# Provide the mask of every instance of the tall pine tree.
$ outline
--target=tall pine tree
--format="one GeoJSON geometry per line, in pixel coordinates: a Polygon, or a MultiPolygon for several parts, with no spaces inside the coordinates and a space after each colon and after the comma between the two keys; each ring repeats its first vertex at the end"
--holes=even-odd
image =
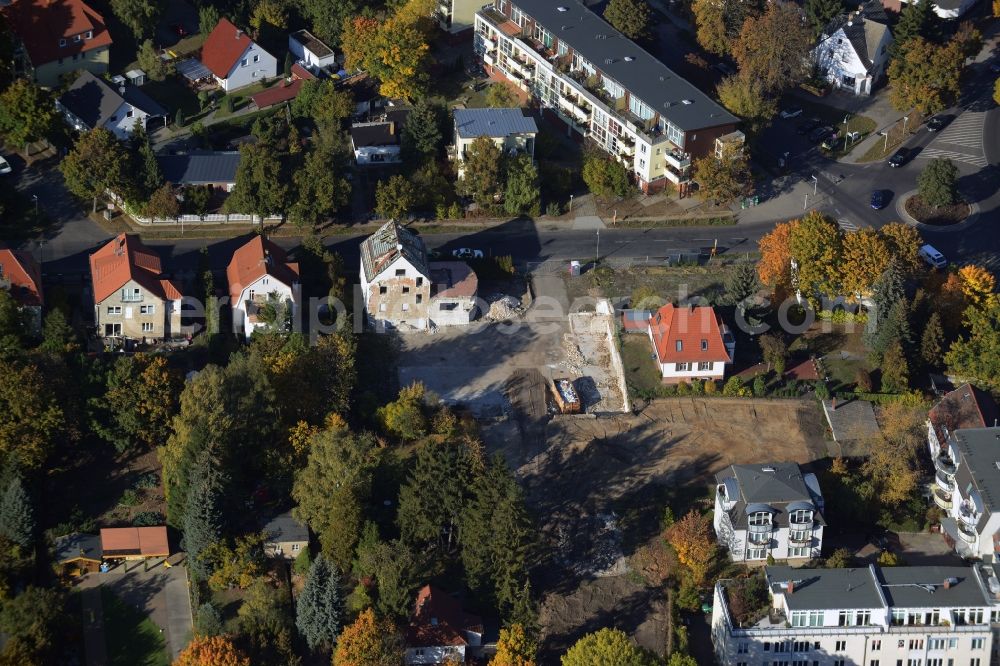
{"type": "Polygon", "coordinates": [[[340,632],[343,612],[339,589],[339,577],[335,568],[321,553],[311,565],[303,589],[296,602],[296,627],[311,650],[328,649],[334,645],[340,632]]]}
{"type": "Polygon", "coordinates": [[[836,17],[844,11],[844,6],[842,0],[806,0],[805,5],[805,12],[816,36],[820,35],[825,27],[836,17]]]}
{"type": "Polygon", "coordinates": [[[405,155],[408,159],[419,160],[435,157],[441,147],[443,136],[441,128],[441,112],[439,107],[430,101],[423,99],[417,102],[407,117],[406,122],[401,131],[401,145],[405,155]]]}
{"type": "Polygon", "coordinates": [[[210,445],[198,455],[190,472],[189,489],[184,517],[184,529],[183,546],[187,554],[188,565],[193,577],[203,580],[207,579],[211,572],[207,563],[202,560],[200,556],[209,546],[219,541],[223,537],[222,502],[228,479],[225,474],[221,471],[214,446],[210,445]]]}
{"type": "Polygon", "coordinates": [[[927,39],[933,38],[936,28],[937,21],[932,0],[920,0],[916,2],[905,3],[901,11],[899,20],[893,30],[893,43],[891,48],[896,52],[905,47],[906,42],[914,37],[923,37],[927,39]]]}
{"type": "Polygon", "coordinates": [[[0,501],[0,534],[9,539],[23,548],[29,548],[33,541],[35,526],[34,513],[31,501],[24,487],[20,475],[14,475],[8,483],[0,501]]]}
{"type": "Polygon", "coordinates": [[[133,153],[135,162],[133,175],[137,182],[139,189],[146,198],[164,184],[164,179],[155,156],[148,134],[141,123],[137,123],[132,136],[133,153]]]}
{"type": "Polygon", "coordinates": [[[422,446],[417,453],[417,460],[408,480],[400,489],[397,521],[404,541],[412,545],[429,544],[449,553],[456,546],[458,527],[468,501],[468,489],[465,481],[470,474],[470,458],[468,449],[465,443],[431,441],[422,446]]]}
{"type": "Polygon", "coordinates": [[[928,319],[921,338],[920,353],[921,358],[928,367],[934,369],[939,368],[943,364],[944,346],[944,333],[940,316],[937,312],[933,312],[928,319]]]}
{"type": "Polygon", "coordinates": [[[888,319],[893,305],[905,298],[905,290],[903,276],[897,265],[893,262],[874,284],[872,298],[874,305],[868,312],[868,320],[864,336],[864,343],[870,347],[874,347],[880,331],[884,324],[888,319]]]}

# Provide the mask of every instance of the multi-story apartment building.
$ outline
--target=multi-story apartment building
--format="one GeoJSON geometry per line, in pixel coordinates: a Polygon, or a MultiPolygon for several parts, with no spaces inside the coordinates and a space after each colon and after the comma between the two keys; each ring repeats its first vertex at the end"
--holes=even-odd
{"type": "Polygon", "coordinates": [[[736,127],[738,119],[576,0],[494,0],[494,4],[483,7],[475,16],[474,48],[489,72],[501,75],[532,96],[544,110],[565,122],[570,131],[591,139],[629,168],[643,192],[660,190],[669,182],[679,186],[690,181],[691,159],[710,154],[720,154],[722,143],[744,141],[736,127]]]}
{"type": "Polygon", "coordinates": [[[716,476],[718,481],[713,522],[719,543],[728,549],[733,561],[764,561],[769,555],[783,560],[807,560],[820,555],[825,522],[822,514],[824,503],[818,480],[813,473],[803,474],[796,463],[786,462],[758,465],[732,465],[716,476]]]}
{"type": "Polygon", "coordinates": [[[739,666],[987,666],[993,657],[993,626],[1000,621],[1000,582],[992,565],[968,567],[925,566],[885,568],[865,567],[837,569],[799,569],[781,566],[764,568],[763,581],[756,578],[720,581],[715,585],[711,635],[718,663],[739,666]]]}
{"type": "Polygon", "coordinates": [[[1000,427],[959,429],[950,432],[946,443],[933,458],[935,473],[933,493],[935,503],[947,513],[941,522],[942,528],[954,541],[956,550],[961,556],[994,559],[1000,552],[1000,460],[1000,427]]]}

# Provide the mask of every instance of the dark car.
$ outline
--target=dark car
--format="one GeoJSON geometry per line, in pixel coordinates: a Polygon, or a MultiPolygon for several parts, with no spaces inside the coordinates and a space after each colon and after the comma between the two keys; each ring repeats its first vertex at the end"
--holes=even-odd
{"type": "Polygon", "coordinates": [[[888,161],[889,166],[893,168],[897,168],[903,165],[907,160],[909,153],[907,149],[901,148],[892,155],[888,161]]]}
{"type": "Polygon", "coordinates": [[[809,135],[809,140],[813,143],[817,143],[827,139],[834,131],[832,127],[828,126],[822,126],[812,131],[809,135]]]}
{"type": "Polygon", "coordinates": [[[943,128],[946,123],[945,119],[940,116],[935,116],[929,120],[926,124],[928,131],[935,132],[943,128]]]}
{"type": "Polygon", "coordinates": [[[872,209],[876,210],[880,210],[886,206],[887,200],[887,193],[883,190],[876,190],[873,191],[870,204],[872,209]]]}
{"type": "Polygon", "coordinates": [[[801,135],[806,135],[819,127],[821,123],[818,119],[812,118],[798,124],[796,128],[796,134],[801,135]]]}

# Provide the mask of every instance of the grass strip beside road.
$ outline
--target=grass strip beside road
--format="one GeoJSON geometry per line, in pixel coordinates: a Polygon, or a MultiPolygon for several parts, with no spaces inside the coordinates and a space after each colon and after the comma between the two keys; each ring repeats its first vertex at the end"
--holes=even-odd
{"type": "Polygon", "coordinates": [[[910,119],[905,123],[907,131],[903,131],[904,124],[901,119],[884,131],[888,134],[888,139],[883,138],[872,145],[856,162],[865,163],[881,160],[893,153],[898,146],[914,135],[920,127],[923,120],[916,112],[911,112],[910,119]]]}
{"type": "Polygon", "coordinates": [[[611,225],[611,228],[648,228],[681,227],[722,226],[733,226],[737,224],[737,220],[734,214],[727,215],[706,217],[685,217],[650,219],[646,218],[628,218],[611,225]]]}

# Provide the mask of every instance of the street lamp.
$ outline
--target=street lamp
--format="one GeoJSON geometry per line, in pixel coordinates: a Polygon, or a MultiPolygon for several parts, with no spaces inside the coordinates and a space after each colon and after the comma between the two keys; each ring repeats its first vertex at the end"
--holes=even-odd
{"type": "Polygon", "coordinates": [[[804,197],[803,211],[807,209],[808,195],[809,194],[805,194],[804,197]]]}
{"type": "Polygon", "coordinates": [[[36,194],[32,194],[32,199],[34,203],[34,208],[36,215],[38,212],[38,201],[39,203],[38,197],[36,194]]]}
{"type": "Polygon", "coordinates": [[[887,151],[888,132],[884,131],[883,131],[879,133],[885,137],[883,152],[884,153],[888,152],[887,151]]]}
{"type": "Polygon", "coordinates": [[[600,241],[600,233],[598,228],[596,231],[597,245],[596,250],[595,267],[599,263],[600,251],[599,253],[600,241]]]}
{"type": "Polygon", "coordinates": [[[817,195],[818,179],[816,175],[812,175],[811,177],[814,183],[814,195],[817,195]]]}
{"type": "Polygon", "coordinates": [[[572,212],[573,207],[573,203],[574,195],[572,194],[570,195],[569,208],[569,212],[572,212]]]}
{"type": "Polygon", "coordinates": [[[845,144],[844,149],[846,153],[848,145],[848,131],[849,127],[848,126],[849,116],[845,115],[844,121],[845,129],[844,136],[845,134],[845,144]]]}
{"type": "Polygon", "coordinates": [[[903,130],[902,130],[904,137],[905,135],[907,122],[908,120],[908,116],[904,116],[903,119],[903,130]]]}

